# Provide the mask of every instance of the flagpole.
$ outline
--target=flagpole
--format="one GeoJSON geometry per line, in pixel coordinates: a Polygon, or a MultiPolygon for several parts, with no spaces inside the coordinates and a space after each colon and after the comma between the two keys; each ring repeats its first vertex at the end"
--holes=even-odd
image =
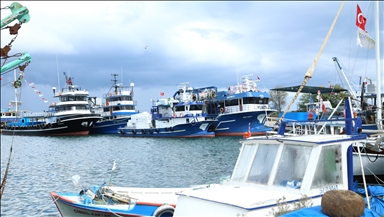
{"type": "Polygon", "coordinates": [[[376,90],[377,110],[376,109],[377,115],[377,124],[378,130],[382,130],[383,129],[382,122],[382,111],[383,107],[381,97],[381,87],[382,83],[381,74],[381,68],[380,63],[381,65],[380,56],[380,44],[379,15],[380,15],[379,10],[379,1],[375,1],[374,3],[375,27],[376,45],[375,43],[376,49],[375,48],[376,54],[376,72],[377,76],[376,79],[377,85],[376,90]]]}

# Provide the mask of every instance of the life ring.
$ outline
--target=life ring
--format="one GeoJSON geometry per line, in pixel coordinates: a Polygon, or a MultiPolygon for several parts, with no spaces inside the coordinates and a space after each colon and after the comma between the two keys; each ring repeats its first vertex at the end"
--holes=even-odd
{"type": "Polygon", "coordinates": [[[191,121],[191,125],[194,126],[195,126],[196,122],[196,120],[194,119],[191,121]]]}
{"type": "Polygon", "coordinates": [[[176,113],[173,113],[173,117],[176,118],[177,117],[176,113]]]}
{"type": "Polygon", "coordinates": [[[165,205],[167,204],[163,205],[157,208],[154,213],[153,216],[156,217],[173,216],[174,212],[174,207],[170,205],[165,205]]]}
{"type": "Polygon", "coordinates": [[[180,117],[183,117],[184,116],[183,113],[180,113],[180,117]]]}
{"type": "Polygon", "coordinates": [[[109,106],[109,102],[106,102],[106,106],[109,106]]]}

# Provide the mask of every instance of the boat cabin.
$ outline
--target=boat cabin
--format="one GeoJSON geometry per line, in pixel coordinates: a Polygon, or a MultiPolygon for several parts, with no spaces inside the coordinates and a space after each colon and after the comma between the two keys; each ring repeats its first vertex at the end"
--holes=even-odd
{"type": "Polygon", "coordinates": [[[322,195],[329,190],[340,189],[351,189],[353,181],[352,166],[352,142],[363,142],[367,137],[363,135],[312,135],[297,137],[252,137],[241,141],[242,147],[230,180],[217,188],[202,189],[180,193],[177,204],[177,208],[174,216],[182,216],[186,215],[195,216],[201,215],[212,216],[253,216],[263,216],[268,215],[272,208],[277,205],[277,200],[285,197],[288,203],[299,201],[304,194],[313,201],[314,205],[320,205],[322,195]]]}

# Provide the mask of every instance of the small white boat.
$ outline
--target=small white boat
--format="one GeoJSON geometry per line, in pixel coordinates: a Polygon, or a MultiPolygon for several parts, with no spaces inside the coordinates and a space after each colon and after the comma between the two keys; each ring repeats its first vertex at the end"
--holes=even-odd
{"type": "MultiPolygon", "coordinates": [[[[115,216],[119,217],[122,216],[144,216],[167,217],[172,217],[176,206],[177,194],[186,190],[195,190],[203,188],[215,187],[217,185],[204,185],[194,186],[187,188],[145,188],[123,187],[118,187],[105,183],[100,186],[94,186],[92,190],[84,187],[79,193],[57,192],[50,192],[51,197],[62,217],[98,216],[106,216],[110,217],[115,216]]],[[[72,177],[75,184],[80,187],[79,182],[80,176],[76,175],[72,177]]]]}

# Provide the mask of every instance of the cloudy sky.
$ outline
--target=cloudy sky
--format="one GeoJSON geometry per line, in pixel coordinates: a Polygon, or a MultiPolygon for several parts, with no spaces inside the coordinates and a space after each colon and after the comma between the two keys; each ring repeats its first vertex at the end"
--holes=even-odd
{"type": "MultiPolygon", "coordinates": [[[[120,82],[128,86],[132,81],[135,86],[135,97],[138,111],[150,110],[151,100],[159,98],[161,92],[170,97],[175,93],[180,83],[187,82],[194,87],[217,86],[220,91],[237,84],[239,75],[252,74],[261,78],[258,88],[263,91],[279,86],[291,86],[301,84],[308,69],[313,62],[342,2],[312,1],[308,2],[220,1],[179,2],[175,1],[154,2],[142,1],[97,1],[93,2],[69,1],[17,1],[29,9],[30,21],[22,26],[9,54],[28,52],[32,58],[32,62],[26,69],[21,93],[22,109],[34,111],[41,111],[47,109],[49,105],[41,99],[46,98],[48,102],[54,102],[58,100],[52,97],[52,87],[64,87],[64,71],[74,78],[73,82],[83,89],[87,89],[91,96],[102,97],[102,94],[108,92],[112,84],[112,73],[118,73],[120,82]],[[34,83],[35,89],[41,92],[40,97],[25,81],[34,83]]],[[[366,31],[375,39],[374,25],[373,2],[359,2],[346,2],[322,55],[317,64],[313,77],[309,80],[308,85],[318,85],[341,84],[346,87],[346,83],[339,74],[331,57],[337,57],[351,80],[358,82],[359,76],[368,77],[376,81],[375,51],[362,48],[356,45],[357,28],[355,24],[356,16],[356,4],[358,4],[367,20],[366,31]]],[[[1,76],[1,108],[6,108],[10,100],[14,99],[14,89],[10,84],[14,79],[13,71],[1,76]]],[[[1,48],[7,45],[13,37],[7,29],[1,31],[1,48]]],[[[10,9],[1,9],[1,19],[11,14],[10,9]]],[[[1,1],[1,8],[12,5],[13,1],[1,1]]],[[[380,45],[382,53],[384,41],[380,45]]]]}

